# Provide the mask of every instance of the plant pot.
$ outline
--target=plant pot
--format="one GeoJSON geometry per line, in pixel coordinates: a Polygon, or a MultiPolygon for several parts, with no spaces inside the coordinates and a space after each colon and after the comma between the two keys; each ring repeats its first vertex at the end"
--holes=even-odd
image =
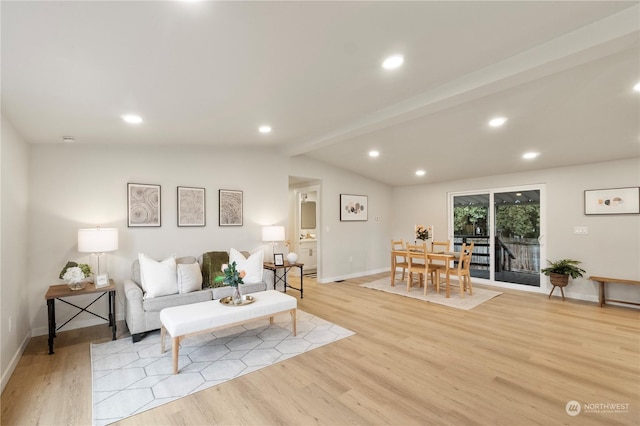
{"type": "Polygon", "coordinates": [[[567,285],[568,283],[569,275],[564,274],[550,273],[549,278],[550,276],[550,281],[554,286],[563,287],[567,285]]]}

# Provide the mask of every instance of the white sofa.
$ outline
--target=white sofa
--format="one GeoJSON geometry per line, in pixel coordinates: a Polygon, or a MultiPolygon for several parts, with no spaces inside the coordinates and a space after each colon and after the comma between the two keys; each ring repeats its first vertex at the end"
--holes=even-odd
{"type": "MultiPolygon", "coordinates": [[[[134,343],[140,341],[148,331],[159,330],[161,326],[160,317],[160,311],[164,308],[212,300],[216,300],[232,295],[232,287],[226,286],[211,288],[206,288],[186,293],[173,294],[156,297],[146,297],[141,284],[139,259],[132,264],[132,277],[124,281],[125,311],[125,319],[134,343]]],[[[261,282],[249,284],[242,284],[240,287],[243,294],[248,294],[268,290],[263,273],[261,282]]],[[[176,259],[176,264],[189,264],[197,262],[195,257],[182,257],[176,259]]],[[[247,252],[242,252],[247,256],[247,252]]]]}

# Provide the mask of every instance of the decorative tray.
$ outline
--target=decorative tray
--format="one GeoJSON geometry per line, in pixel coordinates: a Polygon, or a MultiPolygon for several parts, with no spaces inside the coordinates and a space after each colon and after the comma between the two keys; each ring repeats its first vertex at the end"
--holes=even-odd
{"type": "Polygon", "coordinates": [[[237,305],[233,303],[232,298],[231,296],[225,297],[220,299],[220,303],[226,306],[231,306],[233,307],[247,305],[252,303],[256,300],[253,296],[247,295],[243,295],[242,298],[242,303],[237,305]]]}

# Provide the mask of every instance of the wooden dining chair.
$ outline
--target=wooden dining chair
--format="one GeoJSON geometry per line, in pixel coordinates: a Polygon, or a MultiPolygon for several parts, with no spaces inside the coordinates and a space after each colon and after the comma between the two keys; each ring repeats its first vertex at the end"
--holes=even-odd
{"type": "Polygon", "coordinates": [[[391,286],[393,287],[395,284],[395,277],[396,269],[402,268],[402,276],[401,281],[404,281],[405,277],[406,270],[408,267],[407,257],[398,255],[392,252],[399,251],[406,251],[406,246],[403,239],[397,240],[398,241],[391,240],[391,245],[392,255],[394,258],[393,262],[392,262],[394,266],[391,275],[391,286]]]}
{"type": "Polygon", "coordinates": [[[408,243],[406,244],[407,252],[408,273],[407,286],[407,292],[410,292],[413,284],[413,274],[418,273],[418,282],[420,287],[425,286],[425,295],[426,293],[426,277],[428,276],[429,266],[427,255],[427,246],[425,241],[421,244],[413,245],[408,243]]]}
{"type": "MultiPolygon", "coordinates": [[[[446,266],[443,260],[439,260],[429,259],[430,267],[430,277],[433,284],[439,282],[439,277],[434,276],[437,274],[443,275],[446,271],[446,266]]],[[[442,253],[450,251],[450,240],[445,241],[431,241],[431,253],[442,253]]],[[[439,294],[439,287],[440,286],[436,285],[436,290],[439,294]]]]}
{"type": "MultiPolygon", "coordinates": [[[[461,249],[457,267],[450,269],[447,278],[447,285],[449,285],[450,275],[455,274],[458,278],[460,289],[461,298],[464,298],[465,291],[468,290],[471,296],[473,293],[472,285],[470,277],[470,265],[474,246],[474,242],[472,242],[467,246],[464,242],[461,249]]],[[[447,293],[450,291],[447,288],[447,293]]]]}

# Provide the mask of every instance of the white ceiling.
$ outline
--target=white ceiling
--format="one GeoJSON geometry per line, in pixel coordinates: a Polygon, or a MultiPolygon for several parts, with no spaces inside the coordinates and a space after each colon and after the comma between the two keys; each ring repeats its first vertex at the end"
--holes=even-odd
{"type": "Polygon", "coordinates": [[[29,143],[61,143],[62,136],[74,136],[78,144],[216,145],[247,148],[269,147],[290,156],[306,155],[391,185],[407,185],[627,158],[640,158],[640,94],[631,90],[640,79],[640,1],[534,2],[115,2],[21,2],[1,1],[2,112],[29,143]],[[395,52],[405,55],[405,66],[392,72],[381,69],[382,59],[395,52]],[[119,115],[137,112],[145,121],[136,127],[122,122],[119,115]],[[498,114],[510,120],[500,129],[488,128],[487,121],[498,114]],[[542,153],[532,162],[520,159],[525,150],[542,153]],[[258,134],[257,126],[268,123],[274,129],[270,135],[258,134]],[[366,152],[378,149],[381,157],[371,160],[366,152]],[[413,175],[418,167],[428,172],[423,178],[413,175]]]}

